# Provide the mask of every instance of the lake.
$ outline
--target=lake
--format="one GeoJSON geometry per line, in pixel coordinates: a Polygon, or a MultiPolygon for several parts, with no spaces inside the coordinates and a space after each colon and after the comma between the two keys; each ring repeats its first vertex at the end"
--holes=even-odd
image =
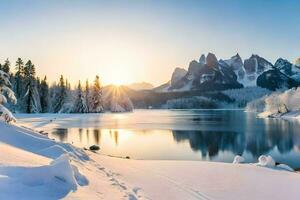
{"type": "Polygon", "coordinates": [[[79,147],[88,147],[94,144],[100,145],[100,153],[113,156],[124,157],[128,156],[133,159],[152,159],[175,160],[199,160],[225,162],[232,162],[235,155],[241,155],[245,157],[247,162],[256,162],[258,157],[263,154],[270,155],[278,162],[287,164],[294,168],[300,168],[300,124],[296,121],[288,121],[277,119],[261,119],[257,118],[255,113],[249,113],[242,110],[136,110],[131,113],[80,114],[18,114],[17,117],[22,124],[47,132],[49,137],[58,141],[71,143],[79,147]]]}

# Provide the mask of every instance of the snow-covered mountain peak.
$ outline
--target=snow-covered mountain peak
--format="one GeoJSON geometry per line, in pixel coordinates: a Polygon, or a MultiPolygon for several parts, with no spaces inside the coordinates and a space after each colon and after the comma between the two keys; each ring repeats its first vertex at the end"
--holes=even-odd
{"type": "Polygon", "coordinates": [[[237,54],[233,56],[229,59],[227,60],[223,60],[234,70],[238,70],[243,67],[243,61],[239,54],[237,54]]]}
{"type": "Polygon", "coordinates": [[[177,67],[172,74],[171,81],[171,85],[173,85],[187,74],[187,71],[185,69],[181,68],[179,68],[177,67]]]}
{"type": "Polygon", "coordinates": [[[275,68],[288,75],[292,75],[292,65],[293,67],[292,62],[291,64],[288,60],[281,58],[277,59],[277,60],[274,65],[275,68]]]}

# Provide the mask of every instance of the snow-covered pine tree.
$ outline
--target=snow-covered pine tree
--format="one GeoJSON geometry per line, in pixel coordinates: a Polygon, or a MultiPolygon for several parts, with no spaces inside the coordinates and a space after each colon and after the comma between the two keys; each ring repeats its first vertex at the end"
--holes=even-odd
{"type": "Polygon", "coordinates": [[[47,77],[45,76],[43,80],[41,82],[39,92],[40,96],[41,108],[41,112],[45,113],[49,111],[49,87],[47,83],[47,77]]]}
{"type": "Polygon", "coordinates": [[[74,113],[86,113],[87,111],[87,106],[86,106],[83,93],[80,81],[79,82],[78,86],[77,88],[75,100],[72,111],[74,113]]]}
{"type": "Polygon", "coordinates": [[[57,113],[60,112],[63,107],[64,103],[66,102],[67,94],[67,90],[64,79],[63,75],[61,75],[59,83],[59,85],[55,88],[52,100],[53,102],[52,106],[53,108],[53,112],[57,113]]]}
{"type": "Polygon", "coordinates": [[[59,87],[55,81],[49,88],[49,112],[50,112],[54,113],[55,107],[57,100],[58,95],[59,87]]]}
{"type": "Polygon", "coordinates": [[[92,86],[91,99],[90,112],[97,113],[103,112],[103,108],[102,93],[102,88],[100,83],[100,79],[98,75],[97,75],[95,79],[93,87],[92,86]]]}
{"type": "Polygon", "coordinates": [[[3,71],[1,69],[0,72],[0,111],[1,115],[7,123],[11,122],[12,121],[16,121],[16,120],[13,115],[3,104],[7,103],[7,99],[6,97],[14,104],[16,104],[17,100],[15,96],[13,91],[9,88],[11,85],[10,81],[9,80],[9,75],[3,71]]]}
{"type": "Polygon", "coordinates": [[[90,112],[90,88],[89,83],[87,78],[85,88],[85,99],[84,97],[85,101],[85,104],[87,108],[87,112],[90,112]]]}
{"type": "Polygon", "coordinates": [[[2,69],[2,71],[6,73],[7,74],[9,74],[10,70],[10,62],[8,58],[5,60],[4,66],[3,64],[2,69]]]}
{"type": "Polygon", "coordinates": [[[37,87],[35,76],[35,67],[32,63],[30,59],[25,65],[24,70],[25,86],[26,92],[23,98],[24,108],[24,109],[26,113],[39,113],[41,110],[40,99],[37,87]]]}

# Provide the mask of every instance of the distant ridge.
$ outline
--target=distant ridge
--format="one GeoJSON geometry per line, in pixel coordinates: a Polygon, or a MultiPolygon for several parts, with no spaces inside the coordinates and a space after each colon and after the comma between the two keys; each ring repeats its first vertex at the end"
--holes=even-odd
{"type": "Polygon", "coordinates": [[[154,87],[151,83],[145,82],[136,82],[138,83],[133,83],[129,85],[126,86],[130,88],[130,89],[137,90],[137,91],[140,90],[150,90],[154,88],[154,87]]]}

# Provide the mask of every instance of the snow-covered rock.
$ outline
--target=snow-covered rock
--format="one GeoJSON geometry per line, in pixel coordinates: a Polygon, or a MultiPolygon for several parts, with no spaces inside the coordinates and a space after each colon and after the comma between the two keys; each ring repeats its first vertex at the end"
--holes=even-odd
{"type": "Polygon", "coordinates": [[[271,156],[267,155],[269,156],[261,155],[258,159],[259,162],[258,163],[259,166],[268,167],[275,167],[275,163],[276,164],[274,160],[271,156]]]}
{"type": "Polygon", "coordinates": [[[241,156],[237,155],[234,157],[233,164],[245,163],[243,162],[245,162],[245,158],[241,156]]]}

